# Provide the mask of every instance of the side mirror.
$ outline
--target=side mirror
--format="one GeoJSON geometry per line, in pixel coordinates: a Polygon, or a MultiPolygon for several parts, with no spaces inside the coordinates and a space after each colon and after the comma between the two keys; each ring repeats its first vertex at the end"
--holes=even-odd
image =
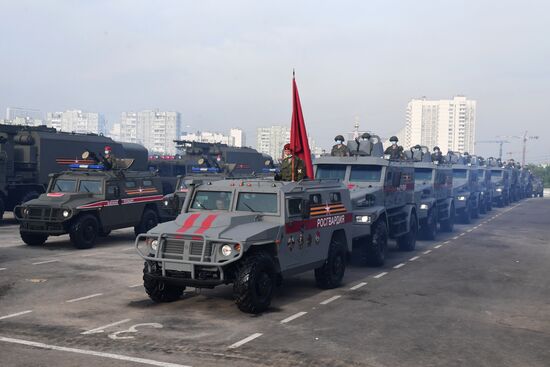
{"type": "Polygon", "coordinates": [[[311,205],[309,200],[307,200],[303,199],[301,205],[301,213],[303,218],[309,218],[310,214],[310,207],[311,205]]]}

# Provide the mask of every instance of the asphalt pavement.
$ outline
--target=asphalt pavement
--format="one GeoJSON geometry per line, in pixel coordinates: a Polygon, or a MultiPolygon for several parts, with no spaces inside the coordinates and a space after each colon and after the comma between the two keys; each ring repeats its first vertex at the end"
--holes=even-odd
{"type": "Polygon", "coordinates": [[[0,366],[248,366],[550,366],[550,199],[527,199],[506,208],[498,208],[469,225],[457,225],[453,234],[439,234],[437,241],[419,241],[414,252],[391,251],[386,266],[379,268],[348,266],[343,286],[327,291],[316,289],[312,272],[285,280],[277,291],[270,310],[260,315],[243,314],[233,303],[231,285],[209,290],[188,289],[180,301],[167,304],[154,304],[145,294],[141,281],[143,263],[133,249],[133,230],[118,230],[91,250],[75,250],[66,235],[51,240],[43,247],[28,247],[20,240],[16,223],[10,219],[0,227],[0,366]]]}

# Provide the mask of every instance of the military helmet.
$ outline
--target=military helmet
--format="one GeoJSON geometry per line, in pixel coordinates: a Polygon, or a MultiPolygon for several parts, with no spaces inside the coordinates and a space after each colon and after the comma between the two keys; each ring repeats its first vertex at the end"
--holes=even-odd
{"type": "Polygon", "coordinates": [[[361,138],[367,140],[371,138],[371,135],[368,133],[366,132],[362,134],[361,138]]]}
{"type": "Polygon", "coordinates": [[[437,146],[436,145],[433,149],[433,151],[440,151],[440,148],[437,146]]]}
{"type": "Polygon", "coordinates": [[[398,142],[398,138],[395,136],[391,136],[393,137],[390,137],[389,141],[392,142],[398,142]]]}
{"type": "Polygon", "coordinates": [[[333,139],[336,141],[341,141],[343,142],[345,140],[343,136],[342,135],[338,135],[333,139]]]}

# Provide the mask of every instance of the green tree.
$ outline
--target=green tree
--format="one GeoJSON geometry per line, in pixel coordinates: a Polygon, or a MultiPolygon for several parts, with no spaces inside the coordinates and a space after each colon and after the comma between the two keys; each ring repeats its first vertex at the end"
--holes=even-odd
{"type": "Polygon", "coordinates": [[[543,180],[545,189],[546,188],[550,188],[550,165],[540,165],[528,164],[527,166],[535,176],[541,177],[543,180]]]}

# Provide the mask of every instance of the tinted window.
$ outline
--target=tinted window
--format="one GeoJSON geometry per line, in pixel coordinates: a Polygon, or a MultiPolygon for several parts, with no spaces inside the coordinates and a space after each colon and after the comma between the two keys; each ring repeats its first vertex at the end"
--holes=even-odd
{"type": "Polygon", "coordinates": [[[467,177],[467,170],[465,169],[453,169],[453,178],[458,179],[466,179],[467,177]]]}
{"type": "Polygon", "coordinates": [[[322,204],[322,199],[320,194],[313,194],[311,195],[310,196],[310,200],[311,204],[315,205],[316,204],[322,204]]]}
{"type": "Polygon", "coordinates": [[[135,181],[126,181],[125,183],[125,187],[128,188],[136,188],[136,186],[137,186],[135,181]]]}
{"type": "Polygon", "coordinates": [[[239,211],[249,211],[256,212],[273,213],[277,213],[277,193],[239,193],[238,198],[236,210],[239,211]]]}
{"type": "Polygon", "coordinates": [[[339,192],[332,192],[334,193],[330,193],[330,202],[332,203],[341,202],[341,196],[339,192]]]}
{"type": "Polygon", "coordinates": [[[153,182],[150,180],[143,180],[143,186],[145,187],[149,187],[153,186],[153,182]]]}
{"type": "Polygon", "coordinates": [[[79,192],[83,192],[97,194],[101,194],[102,192],[102,181],[85,180],[81,180],[79,186],[79,192]]]}
{"type": "Polygon", "coordinates": [[[355,166],[355,165],[351,167],[350,182],[380,182],[382,167],[380,166],[369,166],[371,165],[363,166],[355,166]]]}
{"type": "Polygon", "coordinates": [[[346,165],[332,165],[323,164],[317,165],[316,178],[319,179],[338,179],[343,180],[345,177],[346,165]]]}
{"type": "Polygon", "coordinates": [[[301,215],[301,210],[302,200],[298,198],[293,198],[295,199],[288,199],[288,211],[289,215],[293,216],[296,215],[301,215]]]}
{"type": "Polygon", "coordinates": [[[502,177],[503,171],[501,170],[491,170],[491,176],[497,178],[498,176],[498,178],[502,177]]]}
{"type": "Polygon", "coordinates": [[[415,171],[415,180],[418,181],[431,181],[432,179],[433,170],[429,168],[416,168],[415,171]]]}
{"type": "Polygon", "coordinates": [[[231,192],[219,191],[198,191],[193,199],[191,207],[192,209],[207,210],[229,210],[232,194],[231,192]]]}
{"type": "Polygon", "coordinates": [[[76,180],[60,179],[56,179],[53,186],[50,192],[76,192],[76,184],[77,184],[76,180]]]}

